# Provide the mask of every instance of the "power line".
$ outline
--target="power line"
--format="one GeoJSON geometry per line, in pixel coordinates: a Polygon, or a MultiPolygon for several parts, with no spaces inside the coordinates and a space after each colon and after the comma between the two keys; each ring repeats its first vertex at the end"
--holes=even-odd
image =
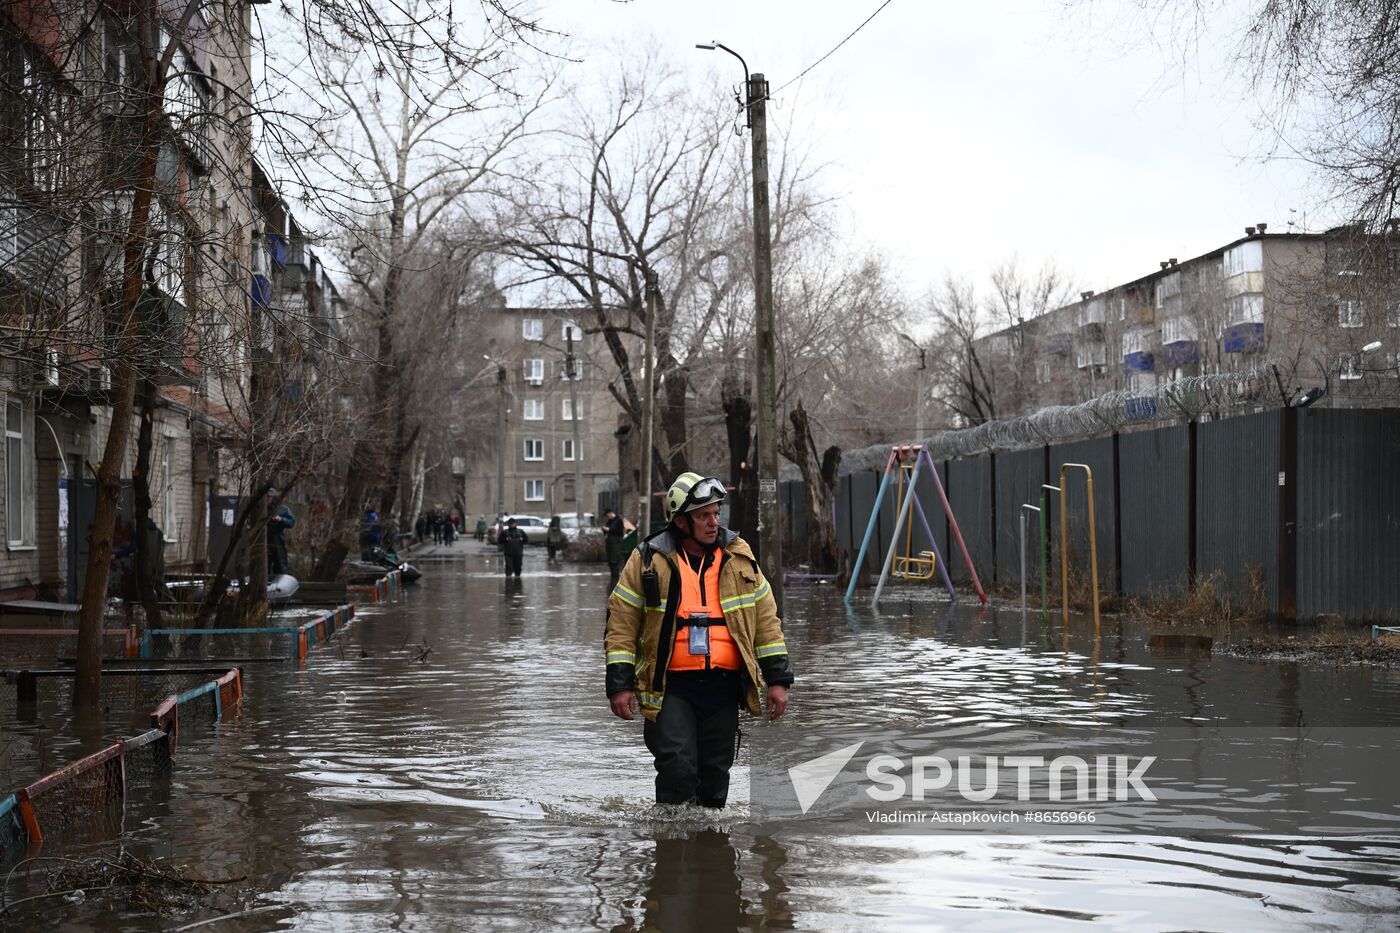
{"type": "Polygon", "coordinates": [[[798,81],[832,55],[858,33],[893,1],[891,0],[884,0],[884,2],[850,33],[829,51],[775,91],[771,92],[770,97],[779,93],[787,87],[798,81]]]}

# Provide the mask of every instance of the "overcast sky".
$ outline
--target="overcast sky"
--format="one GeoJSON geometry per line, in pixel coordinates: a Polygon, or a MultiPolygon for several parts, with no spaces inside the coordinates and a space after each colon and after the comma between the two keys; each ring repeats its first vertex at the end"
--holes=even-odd
{"type": "MultiPolygon", "coordinates": [[[[1031,266],[1051,259],[1070,273],[1077,287],[1100,289],[1147,274],[1164,258],[1195,256],[1243,234],[1243,228],[1262,220],[1281,233],[1291,219],[1315,229],[1327,221],[1309,197],[1306,172],[1294,161],[1261,159],[1267,140],[1251,124],[1257,109],[1227,56],[1207,45],[1182,64],[1182,58],[1148,37],[1141,21],[1109,1],[1068,9],[1054,0],[1008,0],[986,4],[894,0],[870,24],[796,86],[777,94],[774,106],[804,122],[819,140],[820,154],[835,164],[830,186],[845,193],[852,233],[888,253],[905,284],[916,293],[950,269],[982,279],[990,266],[1014,253],[1031,266]]],[[[716,39],[735,49],[777,89],[826,52],[880,5],[880,0],[630,0],[557,0],[542,7],[546,24],[573,33],[583,72],[608,60],[587,54],[587,44],[653,39],[699,77],[709,72],[740,81],[739,62],[721,52],[695,51],[695,42],[716,39]]],[[[1229,24],[1211,28],[1224,46],[1229,24]]]]}

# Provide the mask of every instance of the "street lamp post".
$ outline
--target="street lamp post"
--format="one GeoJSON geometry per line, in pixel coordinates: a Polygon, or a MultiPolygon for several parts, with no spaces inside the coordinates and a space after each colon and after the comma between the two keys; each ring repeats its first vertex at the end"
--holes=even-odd
{"type": "Polygon", "coordinates": [[[496,426],[496,497],[495,516],[498,520],[504,513],[504,448],[506,443],[505,426],[506,398],[506,367],[502,364],[498,364],[497,375],[498,399],[496,426]]]}
{"type": "Polygon", "coordinates": [[[898,336],[913,347],[919,353],[919,360],[915,420],[915,441],[922,442],[924,435],[924,403],[926,371],[926,349],[905,333],[899,331],[898,336]]]}
{"type": "Polygon", "coordinates": [[[758,501],[760,563],[780,610],[782,606],[782,561],[777,489],[778,475],[776,378],[771,239],[766,124],[767,83],[762,73],[750,74],[742,56],[717,41],[697,44],[697,48],[709,50],[720,49],[738,59],[745,71],[745,104],[746,126],[751,130],[752,152],[751,160],[754,219],[755,319],[755,377],[758,413],[757,435],[759,492],[758,501]]]}
{"type": "Polygon", "coordinates": [[[651,516],[651,480],[653,464],[653,407],[655,375],[654,370],[654,332],[656,305],[659,289],[656,273],[649,271],[646,275],[644,359],[644,394],[642,400],[642,412],[639,493],[639,541],[643,540],[650,534],[651,516]]]}
{"type": "Polygon", "coordinates": [[[574,352],[574,326],[570,323],[567,335],[566,375],[567,374],[571,410],[575,489],[575,501],[579,528],[583,528],[584,510],[584,497],[581,448],[580,443],[580,413],[578,404],[577,385],[579,373],[574,352]]]}

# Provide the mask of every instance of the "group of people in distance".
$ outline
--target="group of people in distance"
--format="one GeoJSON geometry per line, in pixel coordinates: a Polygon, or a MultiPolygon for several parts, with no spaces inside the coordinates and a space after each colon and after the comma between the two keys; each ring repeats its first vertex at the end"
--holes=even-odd
{"type": "MultiPolygon", "coordinates": [[[[430,510],[419,514],[413,527],[418,541],[425,542],[431,537],[434,544],[440,545],[445,544],[450,546],[454,543],[457,536],[466,533],[464,517],[455,510],[447,510],[439,505],[430,510]]],[[[477,540],[484,538],[484,516],[478,521],[477,540]]]]}

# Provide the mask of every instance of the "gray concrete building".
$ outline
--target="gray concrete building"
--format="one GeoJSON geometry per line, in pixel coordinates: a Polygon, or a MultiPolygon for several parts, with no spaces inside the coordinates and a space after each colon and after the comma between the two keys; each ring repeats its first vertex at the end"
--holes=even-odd
{"type": "Polygon", "coordinates": [[[464,465],[465,507],[467,515],[494,517],[498,502],[505,512],[548,515],[563,512],[597,512],[599,493],[616,489],[618,456],[615,434],[620,408],[607,387],[610,359],[601,335],[585,333],[576,314],[567,309],[504,307],[484,314],[480,347],[483,366],[495,369],[477,380],[478,389],[463,403],[500,408],[504,430],[488,444],[476,445],[464,465]],[[566,367],[569,338],[572,334],[577,367],[571,379],[566,367]],[[497,490],[497,456],[504,476],[503,487],[497,490]],[[582,490],[575,489],[575,473],[582,473],[582,490]],[[578,439],[575,445],[575,415],[578,439]]]}
{"type": "Polygon", "coordinates": [[[1400,237],[1362,236],[1348,227],[1317,234],[1271,233],[1265,224],[1247,228],[1244,236],[1190,259],[1160,259],[1157,269],[1133,281],[1082,294],[1080,300],[1028,321],[1023,328],[1004,328],[975,340],[974,350],[990,373],[1001,419],[1024,415],[1050,405],[1073,404],[1110,391],[1150,393],[1161,383],[1193,375],[1245,371],[1264,359],[1277,365],[1280,402],[1291,402],[1316,389],[1324,405],[1394,404],[1400,397],[1400,237]]]}

